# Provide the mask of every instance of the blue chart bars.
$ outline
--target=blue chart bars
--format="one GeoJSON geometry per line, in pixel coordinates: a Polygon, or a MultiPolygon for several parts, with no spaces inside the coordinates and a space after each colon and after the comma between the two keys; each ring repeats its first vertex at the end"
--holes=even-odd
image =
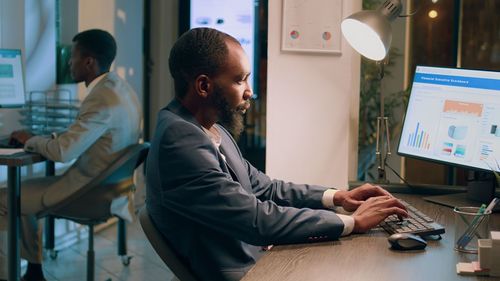
{"type": "Polygon", "coordinates": [[[429,134],[421,129],[419,128],[421,123],[417,123],[417,124],[416,128],[414,132],[409,134],[407,145],[408,146],[417,148],[427,150],[430,148],[429,138],[429,134]]]}

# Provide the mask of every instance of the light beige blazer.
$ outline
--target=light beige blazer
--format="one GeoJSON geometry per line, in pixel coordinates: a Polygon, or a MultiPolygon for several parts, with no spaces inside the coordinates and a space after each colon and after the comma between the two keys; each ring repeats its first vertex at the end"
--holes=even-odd
{"type": "Polygon", "coordinates": [[[42,206],[49,207],[63,200],[83,186],[99,174],[115,160],[126,147],[137,142],[141,134],[141,126],[142,116],[141,107],[135,92],[124,80],[114,73],[107,73],[95,86],[82,102],[79,113],[75,121],[66,132],[52,138],[36,136],[28,140],[25,145],[25,150],[38,153],[55,162],[68,162],[76,158],[75,163],[53,184],[46,191],[41,199],[42,206]]]}

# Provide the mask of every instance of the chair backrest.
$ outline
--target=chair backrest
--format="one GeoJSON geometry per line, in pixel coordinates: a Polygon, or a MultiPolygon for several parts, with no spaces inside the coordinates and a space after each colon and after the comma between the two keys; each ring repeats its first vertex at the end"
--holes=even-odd
{"type": "Polygon", "coordinates": [[[90,219],[106,219],[110,216],[109,207],[113,199],[129,192],[134,187],[133,180],[133,175],[134,171],[139,165],[145,161],[149,150],[149,143],[130,145],[113,163],[100,174],[80,189],[61,202],[43,211],[37,217],[42,217],[51,214],[56,214],[63,209],[66,217],[72,218],[71,210],[74,210],[79,215],[74,218],[79,218],[82,213],[82,209],[87,211],[84,216],[90,219]],[[92,205],[88,204],[92,201],[92,205]],[[68,214],[67,208],[70,210],[68,214]]]}
{"type": "Polygon", "coordinates": [[[180,281],[196,281],[198,280],[194,275],[186,264],[182,260],[162,235],[154,224],[149,215],[145,206],[140,210],[139,216],[139,220],[142,228],[153,248],[163,261],[180,281]]]}

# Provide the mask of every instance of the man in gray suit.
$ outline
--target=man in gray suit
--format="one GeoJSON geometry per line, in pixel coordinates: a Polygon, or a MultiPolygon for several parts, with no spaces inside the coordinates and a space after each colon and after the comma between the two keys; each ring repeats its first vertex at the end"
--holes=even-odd
{"type": "MultiPolygon", "coordinates": [[[[64,200],[97,176],[120,156],[128,146],[137,143],[141,133],[141,107],[135,92],[127,83],[116,74],[108,71],[116,55],[116,43],[113,37],[106,31],[94,29],[79,33],[74,37],[71,58],[69,62],[72,77],[77,82],[85,82],[87,89],[87,95],[81,104],[78,116],[73,124],[63,133],[59,135],[53,134],[51,138],[36,136],[24,131],[14,132],[10,137],[24,144],[24,150],[40,153],[48,159],[59,162],[68,162],[76,158],[76,161],[63,175],[25,181],[21,186],[21,212],[22,216],[21,229],[22,237],[21,256],[29,261],[27,271],[23,278],[25,280],[44,280],[41,264],[42,260],[41,233],[36,218],[37,213],[64,200]]],[[[0,228],[5,231],[6,223],[6,192],[0,192],[0,228]]]]}
{"type": "Polygon", "coordinates": [[[170,104],[159,112],[157,125],[147,162],[147,208],[153,221],[167,240],[201,280],[239,280],[255,263],[262,254],[264,246],[276,244],[300,243],[338,239],[342,235],[364,232],[375,226],[389,215],[407,216],[404,206],[387,192],[378,186],[365,185],[350,191],[341,191],[320,186],[289,183],[272,179],[256,169],[244,159],[228,130],[234,134],[239,134],[243,127],[243,115],[248,108],[252,92],[248,81],[250,64],[239,42],[231,36],[216,30],[207,28],[197,28],[189,31],[179,38],[170,52],[169,65],[175,84],[176,97],[170,104]],[[335,205],[354,212],[351,216],[337,214],[331,210],[335,205]]]}

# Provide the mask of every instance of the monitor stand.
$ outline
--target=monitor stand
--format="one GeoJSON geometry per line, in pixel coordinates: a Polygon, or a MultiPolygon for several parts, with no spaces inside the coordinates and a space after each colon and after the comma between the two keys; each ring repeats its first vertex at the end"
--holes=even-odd
{"type": "MultiPolygon", "coordinates": [[[[451,207],[453,208],[457,206],[466,206],[479,207],[483,204],[488,205],[495,195],[495,182],[492,180],[485,180],[481,181],[472,181],[467,184],[467,193],[462,193],[450,194],[434,196],[423,197],[424,200],[438,204],[451,207]]],[[[496,212],[500,212],[500,204],[498,204],[493,211],[496,212]]]]}

